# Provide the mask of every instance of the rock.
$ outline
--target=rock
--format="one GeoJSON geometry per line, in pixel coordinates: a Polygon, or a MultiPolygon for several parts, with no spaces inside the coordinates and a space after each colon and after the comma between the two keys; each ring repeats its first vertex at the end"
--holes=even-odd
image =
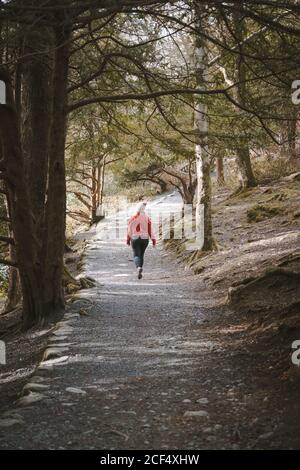
{"type": "Polygon", "coordinates": [[[207,428],[203,428],[202,431],[202,432],[206,434],[210,434],[213,430],[211,427],[205,427],[207,428]]]}
{"type": "Polygon", "coordinates": [[[184,413],[184,417],[203,417],[208,418],[209,416],[208,412],[207,412],[203,410],[200,410],[196,411],[188,411],[184,413]]]}
{"type": "Polygon", "coordinates": [[[5,428],[7,428],[13,426],[17,424],[23,424],[24,422],[23,420],[12,418],[8,418],[4,419],[1,419],[0,422],[0,427],[5,428]]]}
{"type": "Polygon", "coordinates": [[[197,403],[202,404],[208,404],[209,400],[206,398],[201,398],[197,400],[197,403]]]}
{"type": "Polygon", "coordinates": [[[73,328],[68,326],[69,327],[64,327],[60,328],[52,333],[54,334],[52,335],[58,336],[62,336],[66,337],[66,335],[70,334],[73,330],[73,328]]]}
{"type": "Polygon", "coordinates": [[[258,439],[265,440],[266,440],[272,437],[275,434],[272,432],[266,432],[268,433],[261,434],[258,438],[258,439]]]}
{"type": "Polygon", "coordinates": [[[87,393],[87,392],[79,388],[75,387],[68,387],[67,386],[66,391],[70,393],[77,394],[86,395],[87,393]]]}
{"type": "Polygon", "coordinates": [[[45,377],[43,377],[39,375],[34,375],[31,379],[31,383],[42,383],[46,381],[45,377]]]}
{"type": "Polygon", "coordinates": [[[27,395],[21,398],[17,401],[18,406],[28,406],[32,404],[36,403],[44,399],[45,397],[44,395],[39,393],[33,392],[32,392],[27,395]]]}
{"type": "Polygon", "coordinates": [[[66,327],[69,328],[71,324],[71,322],[67,320],[63,320],[63,321],[58,322],[56,326],[59,328],[57,329],[61,329],[66,327]]]}
{"type": "Polygon", "coordinates": [[[16,419],[20,421],[23,421],[23,416],[15,411],[7,410],[9,411],[4,412],[2,415],[3,417],[8,418],[16,419]]]}
{"type": "Polygon", "coordinates": [[[67,336],[57,336],[53,334],[53,335],[50,339],[51,342],[55,342],[60,341],[58,342],[64,341],[68,339],[67,336]]]}
{"type": "Polygon", "coordinates": [[[219,430],[223,429],[223,426],[219,424],[216,424],[214,427],[215,430],[219,430]]]}
{"type": "Polygon", "coordinates": [[[68,313],[65,315],[66,319],[71,319],[80,318],[80,317],[79,313],[68,313]]]}
{"type": "Polygon", "coordinates": [[[26,393],[35,392],[41,392],[45,391],[49,389],[49,385],[45,385],[40,383],[29,383],[24,386],[23,391],[26,395],[26,393]]]}
{"type": "Polygon", "coordinates": [[[51,368],[51,366],[57,364],[65,362],[68,360],[69,356],[61,356],[63,357],[54,358],[49,360],[43,361],[41,363],[39,367],[39,369],[41,368],[45,370],[45,368],[51,368]]]}
{"type": "Polygon", "coordinates": [[[68,348],[58,347],[50,347],[48,348],[47,348],[44,354],[43,359],[45,361],[50,360],[48,359],[58,358],[62,357],[64,353],[68,351],[68,348]]]}

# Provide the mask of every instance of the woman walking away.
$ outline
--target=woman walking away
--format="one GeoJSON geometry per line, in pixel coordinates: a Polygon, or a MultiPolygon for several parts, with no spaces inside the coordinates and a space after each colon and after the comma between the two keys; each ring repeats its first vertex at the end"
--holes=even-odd
{"type": "Polygon", "coordinates": [[[152,224],[150,219],[145,212],[147,202],[143,202],[138,208],[136,214],[130,218],[128,223],[127,238],[127,244],[132,246],[135,264],[137,269],[138,279],[142,278],[144,259],[144,254],[149,243],[149,238],[151,238],[154,248],[156,244],[155,236],[152,230],[152,224]]]}

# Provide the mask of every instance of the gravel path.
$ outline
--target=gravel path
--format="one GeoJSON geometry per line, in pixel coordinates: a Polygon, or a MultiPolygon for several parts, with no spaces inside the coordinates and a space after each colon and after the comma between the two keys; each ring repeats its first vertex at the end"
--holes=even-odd
{"type": "Polygon", "coordinates": [[[53,449],[178,449],[281,447],[283,430],[276,435],[276,430],[280,429],[282,412],[279,407],[275,417],[269,400],[271,386],[259,371],[249,375],[249,368],[254,366],[252,359],[236,342],[225,355],[226,345],[222,339],[226,333],[215,329],[215,323],[221,312],[202,308],[197,277],[177,264],[164,250],[160,243],[156,249],[149,247],[146,256],[145,274],[143,280],[137,281],[129,247],[122,242],[108,242],[103,239],[103,230],[110,230],[111,221],[107,220],[96,233],[92,234],[88,244],[86,272],[97,280],[97,287],[82,292],[80,298],[69,306],[66,318],[52,338],[52,344],[60,346],[62,358],[41,365],[32,381],[31,394],[21,400],[14,412],[10,412],[0,420],[0,448],[53,449]]]}

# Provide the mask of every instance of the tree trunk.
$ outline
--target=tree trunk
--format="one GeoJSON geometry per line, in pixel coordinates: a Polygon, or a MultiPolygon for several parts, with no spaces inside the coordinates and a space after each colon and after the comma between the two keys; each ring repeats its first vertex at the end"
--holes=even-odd
{"type": "MultiPolygon", "coordinates": [[[[211,199],[212,195],[210,174],[211,164],[211,159],[208,150],[208,131],[209,125],[208,121],[207,106],[205,102],[205,97],[196,96],[194,106],[194,128],[196,139],[195,153],[196,159],[196,174],[197,178],[196,201],[196,228],[198,249],[205,251],[213,250],[214,245],[212,226],[211,199]]],[[[202,36],[198,34],[195,38],[195,50],[194,55],[196,78],[196,88],[205,90],[206,86],[208,70],[207,63],[208,62],[206,45],[202,36]]],[[[194,4],[197,27],[200,33],[203,27],[201,19],[201,11],[195,2],[194,4]]]]}
{"type": "Polygon", "coordinates": [[[237,161],[240,173],[240,182],[242,188],[249,188],[257,186],[257,184],[252,168],[250,157],[250,152],[248,146],[244,146],[236,148],[237,161]]]}
{"type": "Polygon", "coordinates": [[[223,186],[225,184],[224,169],[224,163],[223,158],[222,156],[218,156],[216,159],[217,178],[217,182],[219,186],[223,186]]]}
{"type": "MultiPolygon", "coordinates": [[[[18,270],[14,267],[9,267],[9,276],[7,298],[4,307],[3,311],[8,312],[12,310],[17,307],[20,302],[22,297],[21,290],[20,279],[18,270]]],[[[17,262],[16,251],[15,245],[9,244],[9,259],[13,262],[17,262]]],[[[8,196],[6,196],[6,210],[8,219],[12,219],[11,203],[10,202],[8,196]]],[[[14,237],[10,224],[9,223],[8,230],[8,237],[13,239],[14,237]]]]}
{"type": "Polygon", "coordinates": [[[193,205],[194,201],[195,194],[196,190],[196,185],[191,184],[193,185],[187,184],[189,185],[183,184],[182,187],[181,194],[184,204],[193,205]]]}
{"type": "Polygon", "coordinates": [[[281,148],[281,155],[283,158],[287,158],[291,161],[295,161],[297,157],[297,147],[296,149],[297,133],[298,111],[295,107],[290,110],[289,115],[289,120],[282,123],[282,128],[281,132],[283,144],[281,148]]]}
{"type": "MultiPolygon", "coordinates": [[[[25,171],[24,160],[22,152],[19,132],[18,117],[13,106],[9,105],[0,105],[0,133],[2,145],[2,156],[1,165],[3,169],[3,174],[7,187],[9,200],[11,201],[11,222],[14,235],[18,266],[22,288],[23,300],[23,322],[25,329],[39,322],[43,314],[42,301],[41,268],[38,252],[38,247],[36,239],[29,195],[25,177],[25,171]]],[[[7,77],[5,77],[8,93],[8,102],[13,103],[12,91],[9,85],[7,77]]]]}
{"type": "Polygon", "coordinates": [[[70,31],[66,29],[62,31],[56,30],[56,44],[53,86],[54,92],[50,150],[49,159],[49,172],[48,191],[46,207],[46,227],[47,235],[45,241],[46,245],[44,294],[45,298],[44,315],[50,318],[54,318],[61,313],[64,308],[63,275],[63,261],[65,241],[66,215],[66,192],[65,169],[65,146],[67,121],[66,116],[68,71],[69,55],[70,31]]]}
{"type": "Polygon", "coordinates": [[[99,182],[99,201],[98,205],[101,206],[102,206],[103,202],[104,186],[105,180],[105,171],[106,161],[106,157],[104,156],[102,161],[100,169],[99,182]]]}
{"type": "MultiPolygon", "coordinates": [[[[4,305],[3,312],[9,312],[16,308],[20,303],[22,299],[20,279],[18,269],[13,267],[9,267],[9,273],[8,288],[7,297],[4,305]]],[[[14,262],[16,262],[16,254],[14,246],[10,246],[9,253],[10,259],[14,262]]]]}
{"type": "Polygon", "coordinates": [[[103,208],[103,196],[104,192],[105,174],[106,156],[104,156],[98,168],[98,200],[97,205],[99,212],[100,217],[104,217],[105,216],[103,208]]]}
{"type": "MultiPolygon", "coordinates": [[[[244,20],[241,12],[237,11],[234,14],[235,32],[240,45],[240,50],[236,57],[236,65],[237,85],[235,98],[238,104],[245,108],[246,104],[246,72],[247,72],[242,53],[242,43],[244,39],[244,20]]],[[[237,161],[240,172],[241,180],[241,186],[244,188],[248,188],[257,186],[257,184],[253,171],[251,163],[249,145],[247,139],[240,138],[240,141],[236,149],[237,161]]],[[[236,110],[238,114],[242,115],[243,111],[238,107],[236,110]]]]}
{"type": "Polygon", "coordinates": [[[92,166],[91,181],[92,185],[91,198],[91,224],[95,223],[97,216],[97,199],[98,189],[97,170],[97,166],[95,162],[93,162],[92,166]]]}
{"type": "Polygon", "coordinates": [[[52,63],[53,59],[51,50],[53,50],[53,35],[47,27],[36,27],[27,30],[24,40],[24,50],[25,58],[22,64],[22,123],[21,127],[22,131],[22,147],[25,161],[26,175],[33,214],[35,223],[37,228],[36,232],[38,237],[42,254],[43,244],[42,239],[43,235],[44,217],[49,152],[52,103],[52,63]]]}

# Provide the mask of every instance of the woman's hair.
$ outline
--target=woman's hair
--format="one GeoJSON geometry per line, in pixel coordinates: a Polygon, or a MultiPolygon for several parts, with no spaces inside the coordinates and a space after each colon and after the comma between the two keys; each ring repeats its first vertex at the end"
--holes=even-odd
{"type": "Polygon", "coordinates": [[[144,213],[146,208],[147,202],[144,201],[144,202],[138,204],[136,211],[138,213],[144,213]]]}

